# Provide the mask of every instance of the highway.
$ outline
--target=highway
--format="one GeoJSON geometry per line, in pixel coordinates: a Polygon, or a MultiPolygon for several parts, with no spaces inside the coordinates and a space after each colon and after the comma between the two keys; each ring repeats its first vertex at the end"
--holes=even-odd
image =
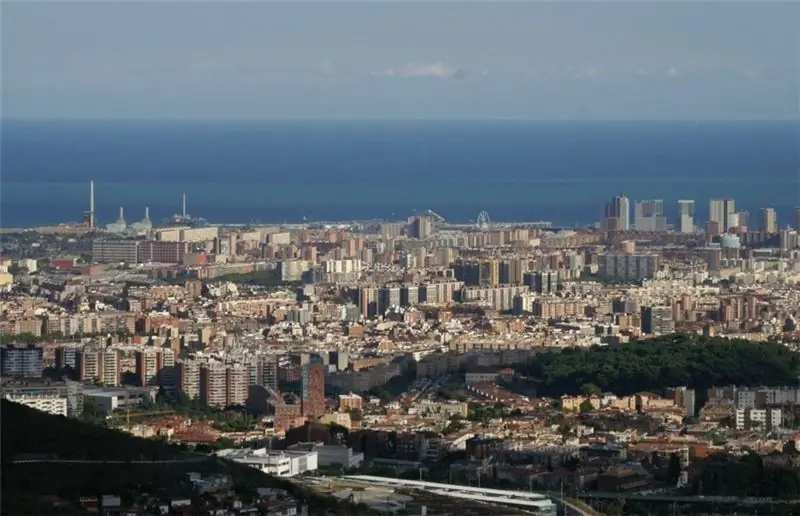
{"type": "Polygon", "coordinates": [[[747,498],[743,497],[707,496],[680,496],[658,495],[650,495],[615,493],[589,492],[583,492],[579,494],[579,498],[584,499],[622,499],[636,501],[642,501],[674,503],[706,503],[729,504],[756,505],[787,504],[800,504],[800,499],[747,498]]]}

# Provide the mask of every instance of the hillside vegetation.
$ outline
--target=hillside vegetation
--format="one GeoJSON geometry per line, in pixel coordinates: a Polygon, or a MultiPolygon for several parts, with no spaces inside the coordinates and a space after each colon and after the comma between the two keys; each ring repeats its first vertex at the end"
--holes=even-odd
{"type": "MultiPolygon", "coordinates": [[[[27,514],[41,515],[54,513],[53,506],[41,502],[42,495],[56,495],[65,500],[74,500],[82,496],[100,496],[110,494],[120,495],[124,503],[132,503],[145,493],[158,498],[193,496],[191,486],[187,481],[187,472],[197,472],[203,475],[226,474],[231,476],[236,492],[245,499],[252,499],[257,487],[272,487],[282,489],[308,505],[310,512],[322,514],[330,508],[342,514],[361,514],[365,513],[329,497],[317,495],[293,483],[264,474],[255,469],[211,456],[187,452],[161,441],[137,438],[121,432],[58,416],[49,415],[2,399],[2,492],[0,514],[18,515],[27,514]],[[41,463],[21,463],[17,461],[30,459],[105,461],[178,461],[170,463],[41,463]]],[[[74,514],[74,506],[65,513],[74,514]]]]}
{"type": "Polygon", "coordinates": [[[717,338],[705,338],[691,334],[676,334],[644,341],[543,354],[524,368],[524,373],[534,381],[539,395],[556,397],[565,394],[578,394],[588,386],[619,395],[626,395],[644,391],[658,391],[668,387],[687,386],[700,389],[733,384],[745,386],[764,386],[796,385],[800,371],[800,355],[779,344],[717,338]]]}

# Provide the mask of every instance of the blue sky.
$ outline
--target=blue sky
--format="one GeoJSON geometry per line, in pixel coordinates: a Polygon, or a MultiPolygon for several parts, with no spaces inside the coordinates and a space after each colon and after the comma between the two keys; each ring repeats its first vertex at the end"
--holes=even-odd
{"type": "Polygon", "coordinates": [[[309,2],[95,1],[83,3],[4,0],[2,7],[2,113],[7,118],[387,119],[396,118],[649,119],[797,119],[800,84],[800,2],[660,2],[643,0],[632,2],[386,2],[309,2]]]}

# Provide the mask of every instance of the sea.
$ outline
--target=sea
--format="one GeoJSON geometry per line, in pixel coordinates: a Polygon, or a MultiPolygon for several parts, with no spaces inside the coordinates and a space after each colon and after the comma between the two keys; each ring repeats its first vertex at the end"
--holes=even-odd
{"type": "Polygon", "coordinates": [[[142,219],[146,205],[155,224],[181,211],[181,194],[187,194],[187,212],[215,223],[329,222],[362,219],[403,219],[428,208],[453,223],[471,223],[485,210],[493,222],[551,220],[555,226],[589,225],[602,219],[604,202],[622,192],[633,200],[663,199],[667,215],[673,223],[678,199],[695,199],[698,223],[707,219],[709,198],[732,197],[739,211],[749,211],[752,226],[763,206],[777,209],[779,226],[792,222],[792,209],[800,203],[800,122],[560,122],[482,121],[39,121],[3,120],[0,136],[0,228],[21,228],[81,220],[89,202],[89,181],[95,181],[96,218],[102,224],[116,221],[121,205],[128,223],[142,219]]]}

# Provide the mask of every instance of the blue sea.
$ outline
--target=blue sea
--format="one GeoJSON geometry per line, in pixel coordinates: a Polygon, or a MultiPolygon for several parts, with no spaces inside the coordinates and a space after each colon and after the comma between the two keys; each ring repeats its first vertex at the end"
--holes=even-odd
{"type": "Polygon", "coordinates": [[[605,200],[622,192],[634,199],[663,198],[668,216],[673,217],[677,199],[696,199],[699,222],[706,219],[710,197],[731,197],[754,218],[761,207],[775,207],[782,227],[791,220],[791,209],[800,203],[800,122],[531,122],[509,121],[444,122],[413,121],[347,122],[3,121],[0,161],[0,227],[11,228],[80,220],[88,205],[88,181],[95,180],[97,221],[112,223],[122,205],[129,223],[141,219],[146,205],[156,223],[180,211],[181,193],[187,193],[189,213],[216,223],[323,221],[377,218],[402,219],[417,211],[431,209],[453,222],[469,222],[483,209],[496,221],[550,220],[559,225],[587,224],[600,220],[605,200]]]}

